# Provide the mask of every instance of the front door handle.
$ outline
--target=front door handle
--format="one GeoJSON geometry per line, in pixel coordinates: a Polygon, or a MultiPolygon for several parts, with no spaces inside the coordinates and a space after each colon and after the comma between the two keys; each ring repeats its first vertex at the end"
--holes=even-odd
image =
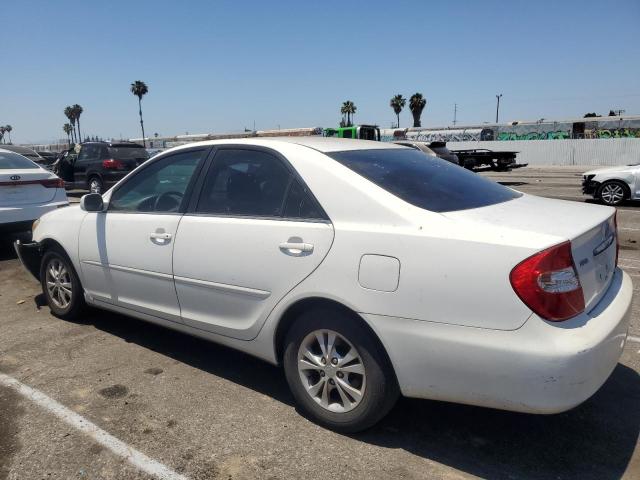
{"type": "Polygon", "coordinates": [[[161,233],[155,232],[150,234],[150,238],[153,239],[157,239],[168,240],[172,238],[172,234],[168,233],[161,233]]]}
{"type": "Polygon", "coordinates": [[[157,245],[165,245],[169,243],[172,237],[172,235],[173,234],[162,231],[158,231],[150,233],[149,237],[152,243],[153,243],[157,245]]]}
{"type": "Polygon", "coordinates": [[[284,242],[279,245],[280,250],[284,252],[283,253],[294,256],[300,256],[307,255],[313,252],[314,247],[312,244],[299,242],[284,242]]]}

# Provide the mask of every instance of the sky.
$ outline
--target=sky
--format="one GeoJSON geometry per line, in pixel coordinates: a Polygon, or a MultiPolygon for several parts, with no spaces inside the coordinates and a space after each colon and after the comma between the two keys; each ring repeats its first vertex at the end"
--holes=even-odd
{"type": "MultiPolygon", "coordinates": [[[[396,120],[388,101],[395,94],[423,93],[428,103],[422,117],[422,126],[447,126],[453,122],[454,104],[458,104],[458,125],[495,121],[496,95],[501,92],[500,121],[575,118],[592,111],[606,115],[610,109],[625,109],[627,115],[640,114],[640,0],[616,1],[416,1],[205,1],[71,1],[23,0],[2,6],[0,94],[0,125],[11,124],[13,143],[49,142],[63,137],[64,106],[82,104],[81,133],[109,138],[140,137],[137,99],[128,91],[132,81],[143,80],[150,88],[142,103],[146,135],[241,131],[245,128],[263,129],[337,126],[342,102],[349,99],[357,105],[356,123],[374,123],[386,128],[396,120]]],[[[400,127],[412,126],[408,105],[400,115],[400,127]]]]}

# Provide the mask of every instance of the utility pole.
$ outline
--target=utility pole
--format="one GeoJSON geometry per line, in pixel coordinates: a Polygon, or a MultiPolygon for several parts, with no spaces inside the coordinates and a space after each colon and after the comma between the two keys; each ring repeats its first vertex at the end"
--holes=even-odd
{"type": "Polygon", "coordinates": [[[457,122],[457,104],[454,104],[454,113],[453,122],[453,126],[455,126],[457,122]]]}
{"type": "Polygon", "coordinates": [[[498,94],[497,96],[496,94],[497,101],[496,114],[496,118],[495,123],[497,124],[499,121],[499,113],[500,99],[502,96],[502,94],[498,94]]]}

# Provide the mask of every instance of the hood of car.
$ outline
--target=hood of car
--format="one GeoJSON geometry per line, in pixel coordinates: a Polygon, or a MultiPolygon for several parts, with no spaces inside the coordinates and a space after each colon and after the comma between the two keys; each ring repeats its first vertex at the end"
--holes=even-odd
{"type": "Polygon", "coordinates": [[[607,173],[619,173],[628,172],[632,168],[628,166],[616,166],[612,167],[607,167],[595,169],[588,171],[583,173],[583,175],[595,175],[607,173]]]}

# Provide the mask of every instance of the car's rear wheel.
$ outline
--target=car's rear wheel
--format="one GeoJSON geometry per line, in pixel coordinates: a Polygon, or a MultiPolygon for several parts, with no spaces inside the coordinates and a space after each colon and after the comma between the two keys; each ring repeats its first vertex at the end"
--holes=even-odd
{"type": "Polygon", "coordinates": [[[600,200],[607,205],[616,206],[622,203],[629,195],[628,187],[622,182],[618,181],[608,181],[601,185],[598,190],[597,195],[600,200]]]}
{"type": "Polygon", "coordinates": [[[361,431],[377,423],[394,405],[399,393],[395,376],[384,351],[375,337],[358,321],[342,311],[334,309],[318,309],[302,314],[287,334],[283,362],[288,383],[301,411],[317,423],[334,430],[347,433],[361,431]]]}
{"type": "Polygon", "coordinates": [[[80,281],[74,268],[71,262],[65,253],[59,249],[55,248],[46,251],[42,258],[40,276],[43,292],[52,313],[61,318],[72,320],[77,318],[85,307],[84,294],[80,281]]]}
{"type": "Polygon", "coordinates": [[[89,190],[91,193],[95,193],[100,194],[103,192],[103,184],[100,178],[98,177],[91,177],[89,181],[89,190]]]}

